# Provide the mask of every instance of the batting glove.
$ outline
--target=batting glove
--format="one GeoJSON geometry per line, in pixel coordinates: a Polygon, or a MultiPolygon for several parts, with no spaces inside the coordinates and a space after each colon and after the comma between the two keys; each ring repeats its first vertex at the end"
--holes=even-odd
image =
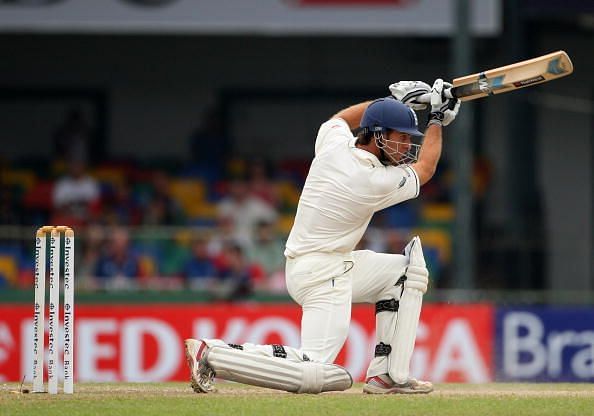
{"type": "Polygon", "coordinates": [[[456,117],[458,113],[460,105],[460,100],[458,99],[446,97],[445,91],[452,88],[452,84],[444,81],[438,77],[435,81],[431,89],[431,112],[429,116],[429,120],[428,125],[435,124],[446,126],[450,124],[456,117]]]}
{"type": "Polygon", "coordinates": [[[400,81],[390,85],[389,89],[393,97],[402,102],[406,105],[414,110],[423,110],[427,108],[427,103],[418,100],[423,94],[427,94],[431,92],[431,88],[427,83],[420,81],[400,81]]]}

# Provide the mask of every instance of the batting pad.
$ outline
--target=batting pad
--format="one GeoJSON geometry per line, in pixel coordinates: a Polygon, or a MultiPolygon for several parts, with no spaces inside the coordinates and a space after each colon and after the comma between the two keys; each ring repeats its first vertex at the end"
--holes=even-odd
{"type": "Polygon", "coordinates": [[[392,345],[392,350],[389,359],[389,376],[397,383],[405,383],[409,377],[409,368],[416,337],[416,330],[418,325],[420,313],[422,305],[422,292],[416,289],[405,288],[400,301],[400,306],[394,339],[396,340],[392,345]]]}
{"type": "Polygon", "coordinates": [[[397,383],[406,383],[409,377],[409,368],[415,342],[417,329],[422,305],[423,295],[426,291],[428,282],[428,274],[419,237],[414,237],[405,249],[405,254],[409,259],[409,265],[406,274],[407,278],[404,284],[404,289],[400,300],[394,337],[391,353],[389,357],[389,376],[397,383]]]}
{"type": "Polygon", "coordinates": [[[220,345],[216,345],[209,348],[205,355],[206,361],[214,370],[217,377],[227,380],[262,387],[297,393],[317,393],[329,391],[342,391],[351,387],[353,382],[351,376],[346,369],[337,365],[319,363],[311,361],[297,361],[285,358],[268,357],[261,354],[237,349],[220,345]]]}

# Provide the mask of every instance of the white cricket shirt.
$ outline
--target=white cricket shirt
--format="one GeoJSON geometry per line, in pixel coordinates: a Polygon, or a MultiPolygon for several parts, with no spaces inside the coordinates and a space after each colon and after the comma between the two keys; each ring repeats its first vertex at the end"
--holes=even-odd
{"type": "Polygon", "coordinates": [[[315,155],[300,198],[294,223],[286,244],[285,257],[295,257],[313,252],[334,253],[350,253],[362,237],[371,219],[374,212],[418,196],[419,190],[419,181],[415,171],[408,165],[392,166],[384,166],[374,154],[355,147],[355,138],[344,120],[336,118],[323,123],[319,130],[315,145],[315,155]]]}

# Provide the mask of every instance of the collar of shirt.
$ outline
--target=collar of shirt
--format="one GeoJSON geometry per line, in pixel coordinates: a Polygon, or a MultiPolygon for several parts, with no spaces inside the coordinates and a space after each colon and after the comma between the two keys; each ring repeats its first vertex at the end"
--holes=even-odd
{"type": "Polygon", "coordinates": [[[383,165],[375,155],[365,150],[356,147],[356,142],[357,138],[354,138],[349,141],[349,147],[353,149],[353,154],[359,159],[363,161],[367,162],[373,167],[379,167],[383,165]]]}

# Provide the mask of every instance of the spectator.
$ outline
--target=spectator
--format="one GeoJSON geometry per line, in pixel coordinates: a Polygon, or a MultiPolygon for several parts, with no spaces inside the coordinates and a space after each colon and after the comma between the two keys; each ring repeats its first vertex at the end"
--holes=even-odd
{"type": "Polygon", "coordinates": [[[234,235],[237,240],[251,244],[254,234],[255,226],[259,221],[275,222],[277,217],[276,211],[271,207],[257,198],[251,195],[247,182],[243,179],[236,179],[231,182],[229,195],[219,203],[218,210],[218,217],[231,219],[234,225],[234,235]]]}
{"type": "Polygon", "coordinates": [[[266,276],[269,277],[280,270],[283,270],[285,265],[284,248],[284,243],[276,234],[275,227],[273,223],[266,221],[261,221],[257,223],[255,239],[253,243],[248,250],[248,256],[249,260],[261,266],[266,276]]]}
{"type": "Polygon", "coordinates": [[[206,110],[202,118],[201,124],[190,136],[190,150],[193,161],[201,167],[219,170],[224,159],[229,152],[229,141],[224,131],[223,113],[220,108],[215,106],[206,110]]]}
{"type": "Polygon", "coordinates": [[[235,227],[233,219],[229,217],[222,216],[218,218],[215,231],[209,240],[208,247],[208,251],[211,257],[216,260],[223,255],[224,248],[228,243],[233,242],[240,245],[246,250],[249,245],[249,241],[241,241],[235,238],[235,227]]]}
{"type": "Polygon", "coordinates": [[[269,166],[263,160],[258,160],[252,162],[249,166],[249,185],[251,194],[266,203],[275,208],[278,208],[279,204],[279,197],[277,189],[275,185],[270,178],[269,166]]]}
{"type": "Polygon", "coordinates": [[[104,197],[102,203],[103,218],[106,224],[113,225],[124,225],[133,226],[140,225],[142,221],[143,211],[139,203],[134,197],[129,181],[125,180],[121,183],[118,183],[115,187],[112,194],[108,200],[104,197]]]}
{"type": "Polygon", "coordinates": [[[404,248],[409,240],[409,236],[407,232],[394,230],[387,230],[385,234],[385,247],[382,249],[387,253],[396,254],[401,253],[404,248]]]}
{"type": "Polygon", "coordinates": [[[116,227],[110,230],[107,234],[107,245],[97,261],[94,274],[98,280],[99,287],[110,289],[126,289],[135,288],[137,285],[136,279],[140,276],[140,264],[138,256],[134,253],[130,245],[130,240],[128,231],[124,228],[116,227]]]}
{"type": "Polygon", "coordinates": [[[217,274],[218,279],[218,283],[213,292],[216,298],[227,300],[235,300],[247,297],[252,293],[254,284],[263,278],[263,272],[261,268],[248,262],[240,245],[233,243],[228,243],[224,248],[224,264],[222,264],[217,274]]]}
{"type": "Polygon", "coordinates": [[[15,202],[15,198],[13,188],[8,186],[3,185],[0,189],[0,224],[5,225],[13,225],[20,224],[22,221],[20,215],[19,215],[22,210],[18,208],[15,202]]]}
{"type": "Polygon", "coordinates": [[[170,182],[168,177],[163,171],[158,171],[153,175],[152,182],[153,193],[144,215],[143,223],[146,225],[176,225],[184,223],[184,217],[182,209],[175,200],[171,197],[170,186],[170,182]]]}
{"type": "Polygon", "coordinates": [[[100,203],[100,192],[98,184],[96,180],[85,173],[86,167],[85,163],[81,161],[73,161],[68,164],[68,174],[57,181],[53,191],[52,200],[54,209],[52,222],[56,224],[63,224],[73,226],[86,224],[90,218],[92,210],[100,203]]]}
{"type": "Polygon", "coordinates": [[[189,288],[202,290],[207,289],[213,286],[214,280],[217,275],[214,262],[208,251],[208,239],[204,237],[197,237],[192,244],[191,255],[184,267],[184,277],[189,288]]]}
{"type": "Polygon", "coordinates": [[[103,246],[105,241],[104,231],[104,227],[95,224],[87,226],[84,232],[84,237],[81,241],[82,245],[80,264],[76,269],[77,275],[77,279],[76,283],[79,288],[91,290],[96,289],[96,282],[94,278],[96,271],[98,262],[103,250],[103,246]]]}
{"type": "Polygon", "coordinates": [[[80,109],[71,109],[62,123],[57,128],[54,134],[54,145],[57,159],[66,161],[68,163],[75,160],[83,162],[88,162],[89,151],[91,132],[89,125],[80,109]]]}

